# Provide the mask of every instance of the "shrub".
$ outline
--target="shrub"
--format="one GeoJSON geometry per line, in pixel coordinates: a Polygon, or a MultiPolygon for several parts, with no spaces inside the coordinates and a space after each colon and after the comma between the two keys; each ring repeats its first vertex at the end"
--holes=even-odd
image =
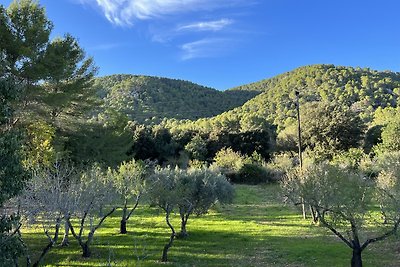
{"type": "Polygon", "coordinates": [[[284,153],[282,154],[278,154],[274,157],[272,161],[266,164],[266,166],[270,173],[271,178],[274,180],[281,180],[287,171],[293,168],[295,163],[294,162],[295,159],[298,159],[296,158],[292,158],[289,153],[284,153]]]}
{"type": "Polygon", "coordinates": [[[267,171],[267,169],[259,165],[255,164],[244,164],[240,169],[238,173],[231,178],[231,181],[235,183],[253,184],[257,184],[264,183],[272,181],[272,177],[271,173],[267,171]]]}
{"type": "Polygon", "coordinates": [[[247,163],[251,163],[251,158],[242,155],[241,153],[233,151],[232,148],[224,148],[219,151],[214,158],[215,163],[221,170],[224,174],[228,174],[237,172],[247,163]]]}

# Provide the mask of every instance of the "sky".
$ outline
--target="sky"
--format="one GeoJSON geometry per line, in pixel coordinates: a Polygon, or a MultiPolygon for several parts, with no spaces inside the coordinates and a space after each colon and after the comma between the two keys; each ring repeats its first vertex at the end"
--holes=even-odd
{"type": "MultiPolygon", "coordinates": [[[[222,90],[272,77],[304,65],[319,64],[331,64],[358,67],[367,67],[378,70],[400,71],[400,0],[332,0],[328,1],[316,0],[255,0],[39,0],[40,4],[46,8],[47,16],[54,24],[53,38],[68,33],[77,38],[89,56],[93,56],[99,69],[99,76],[115,74],[135,74],[156,76],[187,80],[217,89],[222,90]]],[[[8,6],[11,0],[0,0],[0,4],[8,6]]]]}

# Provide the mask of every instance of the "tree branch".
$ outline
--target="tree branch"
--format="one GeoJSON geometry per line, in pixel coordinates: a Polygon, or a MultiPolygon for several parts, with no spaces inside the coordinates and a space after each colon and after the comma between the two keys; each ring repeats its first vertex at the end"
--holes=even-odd
{"type": "Polygon", "coordinates": [[[93,233],[99,228],[106,218],[112,214],[116,209],[116,208],[115,206],[112,210],[105,215],[104,215],[100,221],[93,229],[93,233]]]}
{"type": "Polygon", "coordinates": [[[85,211],[81,220],[80,226],[79,237],[80,238],[82,237],[84,226],[85,220],[88,214],[88,213],[89,212],[85,211]]]}
{"type": "Polygon", "coordinates": [[[126,219],[127,220],[128,220],[134,211],[137,207],[139,203],[139,198],[140,200],[141,195],[138,195],[136,199],[135,205],[134,206],[130,212],[129,213],[126,219]]]}
{"type": "Polygon", "coordinates": [[[70,218],[65,219],[67,220],[67,223],[70,229],[71,233],[74,237],[75,238],[79,241],[80,239],[76,233],[74,228],[70,221],[70,218]]]}
{"type": "Polygon", "coordinates": [[[385,239],[391,235],[395,234],[397,231],[398,227],[400,223],[400,217],[395,223],[392,230],[389,231],[378,237],[366,240],[362,246],[361,245],[361,250],[363,250],[370,244],[375,242],[380,241],[385,239]]]}
{"type": "Polygon", "coordinates": [[[317,214],[319,219],[322,224],[330,230],[337,236],[346,244],[351,248],[353,249],[353,247],[352,243],[345,238],[341,233],[336,230],[333,226],[326,222],[326,219],[325,221],[324,216],[321,216],[320,212],[317,208],[317,214]]]}

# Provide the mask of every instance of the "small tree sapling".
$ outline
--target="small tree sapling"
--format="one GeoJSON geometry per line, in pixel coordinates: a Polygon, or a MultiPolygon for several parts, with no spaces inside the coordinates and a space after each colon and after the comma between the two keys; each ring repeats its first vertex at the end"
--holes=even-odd
{"type": "Polygon", "coordinates": [[[122,217],[120,223],[120,234],[126,234],[127,232],[126,226],[127,222],[137,207],[139,203],[141,197],[144,192],[146,183],[146,177],[149,173],[147,168],[144,162],[132,160],[128,162],[124,162],[119,166],[117,170],[110,170],[109,168],[108,174],[114,183],[116,190],[123,202],[122,211],[123,209],[122,217]],[[134,201],[133,207],[129,211],[128,209],[129,201],[133,199],[134,201]]]}

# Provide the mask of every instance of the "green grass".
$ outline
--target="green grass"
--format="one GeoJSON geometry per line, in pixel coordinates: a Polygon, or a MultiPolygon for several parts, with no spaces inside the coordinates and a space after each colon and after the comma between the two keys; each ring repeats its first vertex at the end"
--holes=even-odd
{"type": "MultiPolygon", "coordinates": [[[[45,257],[44,266],[107,266],[108,262],[113,266],[273,266],[350,266],[351,250],[324,228],[313,225],[307,220],[302,220],[299,211],[283,204],[279,194],[279,185],[250,186],[237,184],[235,201],[230,205],[218,206],[205,216],[190,218],[188,224],[189,238],[176,240],[169,252],[169,264],[160,263],[162,249],[169,237],[170,232],[165,222],[163,213],[157,209],[142,205],[128,223],[128,235],[119,234],[120,211],[106,221],[103,227],[96,232],[92,250],[93,256],[89,259],[83,259],[77,242],[71,237],[71,246],[64,248],[56,247],[45,257]]],[[[400,261],[399,249],[400,242],[394,238],[371,245],[363,254],[364,266],[398,266],[400,261]]],[[[23,237],[33,255],[38,255],[47,242],[41,228],[23,228],[23,237]]],[[[172,222],[179,231],[179,215],[174,215],[172,222]]]]}

